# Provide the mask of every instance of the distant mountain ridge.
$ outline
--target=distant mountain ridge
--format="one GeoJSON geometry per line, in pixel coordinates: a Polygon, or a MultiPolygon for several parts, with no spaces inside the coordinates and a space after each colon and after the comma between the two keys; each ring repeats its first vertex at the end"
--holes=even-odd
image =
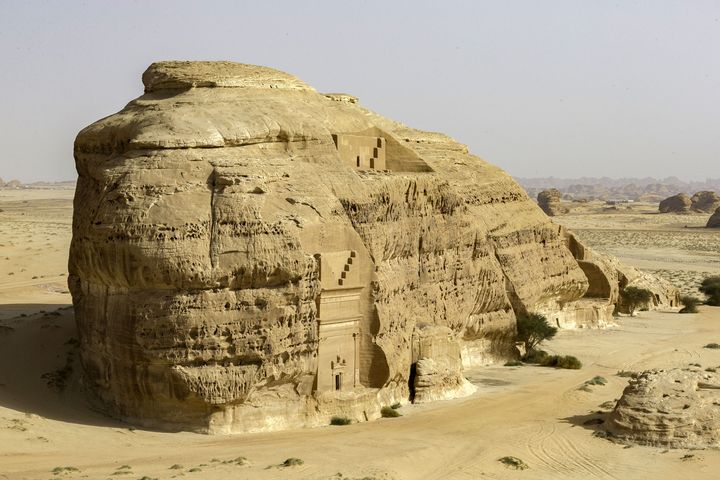
{"type": "Polygon", "coordinates": [[[571,199],[604,200],[614,199],[618,200],[655,201],[680,193],[691,195],[699,191],[711,191],[720,192],[720,178],[709,178],[703,181],[684,181],[676,177],[669,177],[658,179],[650,177],[634,178],[584,177],[573,179],[551,177],[539,178],[531,178],[515,177],[532,198],[536,198],[540,191],[552,188],[556,188],[562,193],[564,198],[571,199]]]}

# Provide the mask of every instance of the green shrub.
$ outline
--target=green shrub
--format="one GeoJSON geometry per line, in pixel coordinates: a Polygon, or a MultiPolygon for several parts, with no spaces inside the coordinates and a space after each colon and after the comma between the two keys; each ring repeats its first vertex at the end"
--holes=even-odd
{"type": "Polygon", "coordinates": [[[280,465],[284,467],[299,466],[304,464],[304,461],[301,459],[293,457],[291,457],[287,459],[280,465]]]}
{"type": "Polygon", "coordinates": [[[63,475],[69,473],[79,472],[81,471],[77,468],[73,466],[67,466],[63,467],[56,467],[50,472],[54,474],[52,475],[63,475]]]}
{"type": "Polygon", "coordinates": [[[576,357],[572,356],[565,356],[551,355],[547,359],[540,364],[543,366],[548,366],[557,368],[568,369],[579,369],[582,367],[582,363],[576,357]]]}
{"type": "Polygon", "coordinates": [[[525,363],[536,364],[541,364],[549,357],[548,353],[542,350],[530,350],[524,355],[522,359],[525,363]]]}
{"type": "Polygon", "coordinates": [[[595,376],[590,380],[586,381],[585,384],[590,385],[598,385],[602,386],[607,384],[607,380],[604,377],[600,376],[595,376]]]}
{"type": "Polygon", "coordinates": [[[652,292],[646,289],[630,286],[628,286],[620,291],[620,297],[623,304],[628,310],[628,312],[632,317],[638,309],[642,307],[646,307],[647,305],[653,297],[652,292]]]}
{"type": "Polygon", "coordinates": [[[542,350],[531,350],[522,358],[525,363],[537,364],[541,366],[548,366],[557,368],[572,369],[580,369],[583,365],[576,357],[572,356],[550,355],[546,352],[542,350]]]}
{"type": "Polygon", "coordinates": [[[384,418],[391,418],[400,417],[401,415],[397,410],[386,406],[381,408],[381,416],[384,418]]]}
{"type": "Polygon", "coordinates": [[[525,462],[520,459],[516,457],[510,456],[505,456],[497,460],[502,463],[509,468],[513,468],[517,470],[524,470],[530,468],[525,462]]]}
{"type": "Polygon", "coordinates": [[[697,297],[686,295],[680,297],[680,303],[684,306],[678,313],[698,313],[698,305],[702,303],[697,297]]]}
{"type": "Polygon", "coordinates": [[[517,340],[524,343],[525,351],[528,352],[532,350],[543,341],[553,338],[559,329],[550,325],[547,321],[546,317],[540,314],[529,313],[531,314],[521,315],[517,317],[517,340]]]}
{"type": "Polygon", "coordinates": [[[330,421],[330,425],[341,426],[348,425],[352,423],[351,419],[347,417],[333,416],[330,421]]]}
{"type": "Polygon", "coordinates": [[[716,343],[709,343],[704,346],[704,348],[713,349],[720,349],[720,344],[716,343]]]}
{"type": "Polygon", "coordinates": [[[708,297],[706,303],[712,306],[720,306],[720,276],[712,276],[704,279],[701,283],[699,290],[703,293],[708,297]]]}

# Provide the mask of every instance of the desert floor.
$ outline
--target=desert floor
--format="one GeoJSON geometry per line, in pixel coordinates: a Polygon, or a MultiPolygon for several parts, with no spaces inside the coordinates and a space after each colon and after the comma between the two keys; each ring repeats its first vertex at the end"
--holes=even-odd
{"type": "MultiPolygon", "coordinates": [[[[666,478],[713,479],[720,477],[720,450],[670,450],[648,447],[625,447],[592,435],[603,426],[585,426],[587,420],[603,417],[628,381],[617,372],[670,367],[720,367],[720,350],[703,349],[704,344],[720,341],[720,308],[704,307],[699,314],[684,315],[668,312],[642,312],[637,318],[621,317],[616,327],[605,330],[562,331],[547,347],[548,351],[578,356],[584,363],[582,370],[558,370],[533,366],[476,368],[466,374],[479,388],[473,397],[399,409],[403,417],[353,425],[270,433],[224,436],[144,431],[106,418],[87,408],[80,383],[74,342],[75,334],[70,298],[65,285],[71,218],[71,191],[0,191],[0,404],[0,479],[98,478],[299,479],[567,479],[605,478],[624,479],[666,478]],[[525,471],[512,470],[497,461],[504,456],[517,456],[530,467],[525,471]],[[47,386],[64,372],[69,373],[68,386],[61,394],[47,386]],[[599,374],[607,379],[609,384],[581,391],[584,382],[599,374]],[[283,467],[279,465],[291,456],[304,460],[301,466],[283,467]],[[250,464],[232,461],[245,456],[250,464]]],[[[685,251],[684,246],[669,246],[696,262],[659,254],[662,268],[687,266],[698,271],[720,271],[717,243],[714,252],[685,251]]],[[[561,221],[583,232],[596,232],[595,222],[611,221],[609,232],[623,232],[623,219],[601,212],[561,217],[561,221]]],[[[606,251],[626,252],[608,239],[606,251]]],[[[631,261],[646,249],[640,247],[623,258],[631,261]]]]}

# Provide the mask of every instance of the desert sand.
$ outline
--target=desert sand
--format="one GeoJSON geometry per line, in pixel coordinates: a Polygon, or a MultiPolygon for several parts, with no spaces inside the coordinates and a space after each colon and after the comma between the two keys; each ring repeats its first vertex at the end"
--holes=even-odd
{"type": "MultiPolygon", "coordinates": [[[[188,433],[166,433],[137,429],[89,410],[82,391],[75,351],[76,328],[65,280],[70,231],[72,190],[23,190],[0,193],[0,387],[0,479],[86,478],[321,479],[360,478],[397,479],[484,478],[576,479],[581,478],[716,478],[720,467],[720,452],[710,449],[693,451],[619,445],[593,435],[602,425],[584,424],[610,410],[628,382],[617,372],[700,365],[704,368],[720,367],[720,351],[702,348],[709,342],[720,342],[720,308],[702,307],[700,314],[680,315],[673,312],[641,312],[637,318],[619,317],[617,326],[603,330],[565,330],[545,346],[548,351],[578,356],[585,366],[579,370],[558,370],[540,367],[483,367],[466,370],[466,376],[479,390],[468,398],[400,407],[401,417],[351,425],[234,436],[210,436],[188,433]],[[505,455],[520,458],[530,468],[520,472],[497,461],[505,455]],[[599,374],[609,383],[582,389],[584,383],[599,374]],[[47,384],[53,381],[67,384],[61,394],[47,384]],[[288,458],[302,459],[303,465],[280,466],[288,458]]],[[[556,219],[579,233],[580,237],[636,266],[679,273],[720,271],[717,244],[720,232],[713,237],[698,228],[704,216],[663,217],[637,212],[625,214],[602,212],[573,213],[556,219]],[[614,240],[624,234],[637,242],[614,240]]]]}

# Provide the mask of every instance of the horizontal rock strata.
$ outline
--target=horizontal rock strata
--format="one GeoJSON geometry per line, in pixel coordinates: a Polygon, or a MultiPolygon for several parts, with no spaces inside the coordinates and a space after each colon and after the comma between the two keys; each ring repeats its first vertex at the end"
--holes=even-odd
{"type": "Polygon", "coordinates": [[[631,380],[610,416],[608,428],[613,438],[625,443],[678,448],[720,448],[720,376],[697,368],[644,371],[631,380]]]}

